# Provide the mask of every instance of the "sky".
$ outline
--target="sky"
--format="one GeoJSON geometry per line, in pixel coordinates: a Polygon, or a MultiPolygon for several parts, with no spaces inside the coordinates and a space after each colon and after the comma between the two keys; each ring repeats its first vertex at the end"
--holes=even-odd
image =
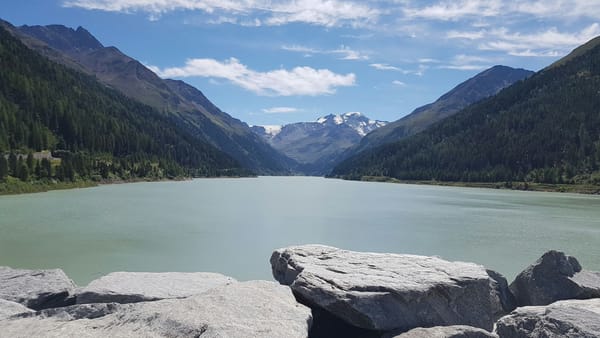
{"type": "Polygon", "coordinates": [[[373,119],[395,121],[420,106],[431,102],[463,81],[492,66],[497,64],[538,71],[600,34],[600,1],[592,0],[453,0],[372,0],[368,1],[314,0],[31,0],[23,1],[1,0],[0,17],[16,25],[62,24],[73,28],[84,26],[106,46],[114,46],[143,63],[162,77],[181,79],[198,88],[223,111],[252,125],[275,125],[314,120],[324,115],[359,111],[373,119]]]}

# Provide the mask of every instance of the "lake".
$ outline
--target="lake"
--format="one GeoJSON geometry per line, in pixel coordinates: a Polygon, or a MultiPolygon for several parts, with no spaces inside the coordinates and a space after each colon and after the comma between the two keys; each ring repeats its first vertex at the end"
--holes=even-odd
{"type": "Polygon", "coordinates": [[[18,268],[61,268],[81,286],[111,271],[208,271],[219,272],[242,280],[271,278],[269,259],[273,249],[290,245],[316,243],[363,251],[438,255],[445,259],[475,262],[504,274],[509,280],[549,249],[559,249],[578,258],[585,269],[600,270],[600,197],[583,195],[346,181],[311,177],[261,177],[238,179],[199,179],[190,181],[122,184],[35,194],[0,197],[0,264],[18,268]]]}

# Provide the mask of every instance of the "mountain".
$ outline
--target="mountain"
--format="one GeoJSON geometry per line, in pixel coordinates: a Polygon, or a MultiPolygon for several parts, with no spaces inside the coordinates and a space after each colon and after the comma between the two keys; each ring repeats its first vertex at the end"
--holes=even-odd
{"type": "Polygon", "coordinates": [[[202,140],[206,141],[230,155],[246,167],[261,174],[286,173],[292,162],[269,146],[266,142],[251,131],[248,125],[223,112],[207,99],[202,92],[182,81],[162,79],[141,63],[123,53],[115,47],[105,47],[95,37],[82,27],[74,29],[59,25],[47,26],[22,26],[14,30],[26,45],[52,60],[95,76],[98,80],[132,98],[153,107],[157,110],[176,117],[181,125],[202,140]]]}
{"type": "Polygon", "coordinates": [[[289,124],[284,126],[252,126],[253,131],[260,135],[265,139],[276,149],[299,163],[295,170],[310,175],[323,175],[329,172],[339,160],[341,155],[348,149],[358,144],[363,136],[387,123],[383,121],[372,120],[362,114],[356,112],[339,115],[328,115],[320,118],[315,122],[305,122],[289,124]]]}
{"type": "Polygon", "coordinates": [[[469,107],[422,132],[401,141],[364,152],[346,160],[333,170],[332,175],[350,178],[359,178],[363,176],[383,176],[414,180],[471,181],[491,182],[510,181],[552,183],[577,183],[600,184],[600,94],[600,38],[596,38],[553,65],[503,90],[494,96],[469,107]]]}
{"type": "Polygon", "coordinates": [[[361,140],[361,144],[351,151],[355,153],[387,143],[391,143],[424,130],[433,124],[450,116],[470,105],[497,93],[502,89],[511,85],[532,75],[533,71],[502,66],[495,66],[480,73],[460,84],[439,98],[434,102],[423,106],[416,109],[408,115],[369,134],[361,140]]]}
{"type": "Polygon", "coordinates": [[[202,142],[180,126],[172,117],[163,115],[155,109],[132,99],[98,82],[95,78],[51,61],[30,49],[0,25],[0,180],[5,180],[8,175],[19,178],[24,181],[39,180],[72,181],[78,179],[115,179],[160,178],[187,175],[201,176],[238,175],[246,173],[235,160],[206,142],[202,142]],[[36,160],[32,153],[50,149],[54,158],[47,156],[41,161],[36,160]],[[30,154],[25,162],[23,154],[30,154]]]}

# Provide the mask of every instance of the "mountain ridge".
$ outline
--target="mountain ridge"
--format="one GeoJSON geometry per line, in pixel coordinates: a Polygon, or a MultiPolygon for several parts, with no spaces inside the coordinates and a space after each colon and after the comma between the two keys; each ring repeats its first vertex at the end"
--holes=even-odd
{"type": "Polygon", "coordinates": [[[350,150],[347,156],[388,143],[394,142],[411,135],[415,134],[444,119],[456,113],[462,109],[485,98],[495,94],[504,88],[533,74],[533,71],[497,65],[479,73],[456,86],[433,102],[417,108],[407,115],[367,135],[356,148],[350,150]]]}
{"type": "Polygon", "coordinates": [[[48,59],[28,47],[5,28],[5,22],[0,27],[0,162],[9,161],[8,171],[1,162],[0,179],[3,191],[16,177],[33,189],[57,186],[57,182],[151,179],[160,179],[187,176],[215,176],[248,175],[235,160],[211,145],[196,138],[177,126],[171,118],[100,83],[93,77],[48,59]],[[50,155],[37,160],[32,154],[43,150],[50,155]]]}
{"type": "Polygon", "coordinates": [[[167,114],[175,116],[191,132],[201,139],[207,141],[227,153],[248,168],[262,174],[287,174],[293,162],[278,152],[251,131],[247,124],[223,112],[205,97],[201,91],[180,80],[162,79],[140,62],[124,54],[116,46],[105,47],[86,30],[81,27],[74,29],[59,25],[48,26],[23,26],[15,29],[26,44],[52,60],[95,76],[102,82],[132,98],[149,105],[167,114]]]}
{"type": "Polygon", "coordinates": [[[475,182],[505,182],[509,187],[513,181],[552,184],[583,184],[600,185],[600,114],[600,96],[598,90],[600,83],[600,42],[597,38],[579,47],[559,61],[528,78],[504,89],[494,96],[477,103],[417,134],[403,140],[382,146],[347,159],[332,171],[333,176],[356,179],[368,176],[382,176],[405,180],[421,180],[475,182]]]}
{"type": "Polygon", "coordinates": [[[373,120],[357,112],[341,114],[331,114],[320,117],[313,122],[300,122],[279,126],[253,126],[252,130],[266,140],[276,149],[297,162],[296,171],[311,175],[324,175],[328,173],[348,149],[358,144],[363,136],[387,123],[386,121],[373,120]]]}

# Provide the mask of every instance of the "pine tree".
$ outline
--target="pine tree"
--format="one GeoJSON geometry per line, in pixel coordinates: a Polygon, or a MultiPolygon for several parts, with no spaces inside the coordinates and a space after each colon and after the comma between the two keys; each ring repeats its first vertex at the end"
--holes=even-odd
{"type": "Polygon", "coordinates": [[[8,162],[4,155],[2,154],[0,154],[0,180],[3,180],[8,174],[8,162]]]}
{"type": "Polygon", "coordinates": [[[28,168],[26,163],[24,162],[19,163],[18,177],[21,181],[26,182],[29,180],[29,168],[28,168]]]}
{"type": "Polygon", "coordinates": [[[9,175],[11,175],[14,177],[16,177],[18,168],[17,167],[18,162],[16,154],[13,152],[12,151],[9,155],[8,161],[9,171],[9,175]]]}

